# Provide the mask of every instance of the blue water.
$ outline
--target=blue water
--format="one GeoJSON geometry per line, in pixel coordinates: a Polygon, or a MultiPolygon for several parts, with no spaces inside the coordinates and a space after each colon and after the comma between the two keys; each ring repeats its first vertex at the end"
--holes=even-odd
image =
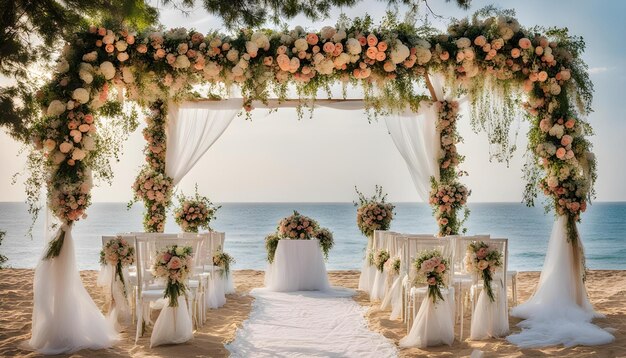
{"type": "MultiPolygon", "coordinates": [[[[357,229],[355,221],[356,209],[351,203],[224,203],[217,215],[217,219],[212,225],[215,230],[226,232],[225,249],[236,258],[235,269],[265,269],[264,236],[275,230],[277,222],[295,210],[318,220],[321,225],[333,231],[335,239],[335,248],[331,251],[327,267],[338,270],[359,269],[367,241],[357,229]]],[[[530,208],[518,203],[479,203],[469,205],[472,212],[467,224],[469,234],[490,234],[495,237],[509,237],[511,270],[541,270],[553,220],[552,214],[545,214],[542,207],[530,208]]],[[[626,203],[594,203],[584,215],[580,230],[585,245],[588,265],[590,269],[626,269],[626,203]]],[[[79,269],[97,269],[101,235],[110,235],[119,232],[142,231],[142,206],[137,204],[128,212],[124,203],[96,203],[89,208],[89,218],[76,224],[74,232],[79,269]]],[[[24,203],[0,203],[0,229],[7,233],[0,249],[9,259],[9,265],[16,268],[33,268],[43,249],[43,219],[36,223],[32,239],[26,235],[31,221],[24,203]]],[[[429,207],[423,204],[401,203],[396,205],[396,215],[391,230],[404,233],[435,233],[436,227],[429,207]]],[[[178,228],[171,216],[166,226],[166,232],[179,232],[178,228]]]]}

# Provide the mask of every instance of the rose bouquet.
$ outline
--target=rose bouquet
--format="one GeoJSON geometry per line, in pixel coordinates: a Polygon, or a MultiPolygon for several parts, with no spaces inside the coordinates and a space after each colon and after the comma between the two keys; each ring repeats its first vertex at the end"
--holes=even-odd
{"type": "Polygon", "coordinates": [[[384,265],[384,270],[385,270],[390,274],[394,275],[398,275],[400,273],[401,261],[400,257],[395,256],[397,257],[392,257],[387,260],[384,265]]]}
{"type": "Polygon", "coordinates": [[[384,270],[385,263],[390,259],[390,255],[388,251],[384,249],[380,249],[375,253],[374,258],[374,262],[377,269],[382,273],[384,270]]]}
{"type": "Polygon", "coordinates": [[[438,250],[428,250],[421,253],[414,262],[414,266],[417,272],[416,282],[421,283],[428,283],[428,296],[436,303],[437,299],[445,300],[441,292],[441,287],[445,286],[445,278],[448,268],[448,262],[438,250]]]}
{"type": "Polygon", "coordinates": [[[318,239],[325,258],[328,258],[328,254],[334,243],[332,232],[325,228],[320,227],[316,220],[300,214],[294,210],[294,214],[281,220],[278,225],[276,233],[269,234],[265,239],[265,244],[268,255],[267,259],[269,263],[273,262],[278,243],[281,239],[296,240],[308,240],[314,238],[318,239]]]}
{"type": "Polygon", "coordinates": [[[127,240],[121,237],[116,237],[116,238],[107,242],[100,253],[100,262],[102,266],[108,264],[115,267],[115,276],[119,278],[124,288],[123,292],[125,297],[127,297],[127,293],[123,273],[123,268],[129,266],[134,263],[135,257],[135,249],[129,244],[127,240]]]}
{"type": "Polygon", "coordinates": [[[234,263],[235,263],[235,259],[229,254],[223,251],[219,250],[218,251],[214,253],[212,260],[213,260],[213,265],[219,267],[223,268],[222,274],[226,276],[226,278],[229,274],[230,270],[230,265],[234,263]]]}
{"type": "Polygon", "coordinates": [[[377,185],[375,195],[370,198],[366,198],[359,190],[355,188],[359,198],[359,203],[355,203],[355,206],[358,206],[357,213],[357,225],[362,233],[369,238],[372,236],[375,230],[388,230],[393,217],[393,213],[394,205],[385,202],[387,195],[382,193],[382,187],[377,185]]]}
{"type": "Polygon", "coordinates": [[[459,233],[463,224],[469,213],[466,208],[465,212],[464,220],[459,220],[457,216],[459,210],[463,209],[471,192],[464,185],[457,181],[447,184],[438,183],[433,179],[431,185],[431,189],[429,202],[433,209],[434,214],[439,226],[439,236],[454,235],[459,233]]]}
{"type": "Polygon", "coordinates": [[[215,212],[222,206],[215,206],[209,199],[198,194],[196,185],[195,197],[187,197],[182,194],[178,197],[179,205],[174,212],[175,221],[181,228],[185,232],[198,232],[199,227],[210,230],[210,223],[215,217],[215,212]]]}
{"type": "Polygon", "coordinates": [[[486,243],[482,241],[474,241],[468,245],[465,261],[466,267],[468,272],[474,272],[478,274],[482,277],[484,285],[483,285],[491,302],[495,302],[495,298],[491,284],[495,270],[503,265],[502,257],[502,253],[486,243]]]}
{"type": "Polygon", "coordinates": [[[171,202],[173,183],[172,179],[165,174],[157,171],[146,165],[137,177],[132,187],[134,194],[134,198],[129,204],[129,208],[134,201],[143,201],[148,209],[144,216],[144,229],[148,232],[162,232],[164,229],[164,225],[166,217],[166,211],[171,202]]]}
{"type": "Polygon", "coordinates": [[[156,277],[166,281],[166,287],[164,297],[169,299],[169,306],[174,307],[178,306],[178,300],[179,296],[184,295],[187,289],[186,282],[190,273],[192,265],[192,248],[189,246],[183,246],[174,245],[166,247],[164,250],[158,252],[154,260],[152,268],[152,274],[156,277]]]}

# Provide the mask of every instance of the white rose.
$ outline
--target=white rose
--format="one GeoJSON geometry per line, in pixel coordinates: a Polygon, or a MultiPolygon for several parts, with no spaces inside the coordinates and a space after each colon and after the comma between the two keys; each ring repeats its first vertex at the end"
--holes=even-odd
{"type": "Polygon", "coordinates": [[[86,84],[90,84],[93,80],[93,74],[92,76],[93,68],[90,64],[83,62],[82,62],[79,67],[79,76],[86,84]]]}
{"type": "Polygon", "coordinates": [[[205,65],[204,69],[204,73],[209,76],[214,77],[220,74],[221,69],[220,67],[216,62],[210,61],[205,65]]]}
{"type": "Polygon", "coordinates": [[[88,151],[93,151],[95,148],[95,143],[94,139],[90,136],[88,135],[84,135],[82,145],[83,143],[83,148],[88,151]]]}
{"type": "Polygon", "coordinates": [[[334,62],[337,67],[339,67],[349,62],[351,58],[347,53],[343,52],[339,55],[339,56],[335,58],[334,62]]]}
{"type": "Polygon", "coordinates": [[[65,73],[69,71],[69,64],[65,58],[62,58],[58,61],[56,69],[58,73],[65,73]]]}
{"type": "Polygon", "coordinates": [[[126,51],[126,50],[128,46],[129,45],[125,42],[127,41],[120,40],[115,43],[115,45],[116,49],[120,52],[126,51]]]}
{"type": "Polygon", "coordinates": [[[189,60],[187,56],[185,55],[180,55],[178,56],[177,56],[176,60],[172,66],[172,67],[177,68],[187,68],[191,65],[189,60]]]}
{"type": "Polygon", "coordinates": [[[116,70],[115,69],[114,65],[110,62],[106,61],[100,64],[100,70],[105,78],[105,79],[109,80],[113,78],[115,75],[116,70]]]}
{"type": "Polygon", "coordinates": [[[233,63],[238,61],[239,57],[239,53],[237,50],[233,49],[229,50],[226,56],[227,59],[233,63]]]}
{"type": "Polygon", "coordinates": [[[93,51],[89,53],[83,55],[82,60],[88,62],[93,62],[97,60],[98,55],[96,51],[93,51]]]}
{"type": "Polygon", "coordinates": [[[176,252],[177,256],[181,256],[184,255],[185,251],[184,253],[184,247],[178,246],[176,250],[176,252]]]}
{"type": "Polygon", "coordinates": [[[463,48],[469,47],[471,45],[471,41],[469,38],[463,37],[458,39],[457,38],[456,43],[457,47],[462,49],[463,48]]]}
{"type": "Polygon", "coordinates": [[[128,60],[129,56],[128,53],[124,52],[119,52],[117,56],[118,61],[123,62],[127,60],[128,60]]]}
{"type": "Polygon", "coordinates": [[[559,138],[560,140],[564,133],[564,126],[559,124],[555,124],[549,131],[549,134],[558,138],[559,138]]]}
{"type": "Polygon", "coordinates": [[[342,29],[341,29],[333,36],[332,37],[332,41],[336,43],[340,42],[341,41],[347,37],[346,31],[342,29]]]}
{"type": "Polygon", "coordinates": [[[308,44],[306,40],[307,39],[301,38],[299,39],[298,39],[294,42],[294,46],[297,50],[298,51],[306,51],[308,48],[308,44]]]}
{"type": "Polygon", "coordinates": [[[390,58],[392,62],[392,63],[397,64],[401,63],[405,60],[410,56],[410,49],[399,40],[396,40],[396,44],[395,48],[391,51],[390,58]]]}
{"type": "Polygon", "coordinates": [[[47,110],[47,115],[50,116],[58,116],[64,113],[66,109],[66,104],[58,100],[53,100],[49,105],[49,106],[47,110]]]}
{"type": "Polygon", "coordinates": [[[84,104],[88,102],[90,97],[89,92],[84,88],[78,88],[74,90],[72,94],[72,98],[76,100],[82,104],[84,104]]]}
{"type": "Polygon", "coordinates": [[[332,73],[334,69],[334,64],[332,60],[328,59],[323,59],[325,60],[320,61],[320,63],[315,66],[316,70],[321,74],[327,74],[325,75],[332,74],[332,73]]]}
{"type": "Polygon", "coordinates": [[[134,76],[130,68],[131,67],[125,67],[123,68],[122,69],[122,76],[125,83],[133,83],[134,81],[134,76]]]}
{"type": "Polygon", "coordinates": [[[358,40],[354,38],[349,38],[346,43],[346,47],[348,52],[352,55],[357,55],[361,53],[362,49],[360,44],[358,40]]]}
{"type": "Polygon", "coordinates": [[[114,40],[115,39],[113,34],[111,33],[106,35],[105,35],[102,40],[103,43],[106,44],[113,44],[114,40]]]}
{"type": "Polygon", "coordinates": [[[74,148],[73,152],[72,153],[72,159],[77,160],[82,160],[85,158],[86,154],[87,153],[79,148],[74,148]]]}
{"type": "Polygon", "coordinates": [[[326,26],[321,29],[321,38],[324,39],[329,39],[335,35],[336,34],[336,30],[334,27],[328,26],[326,26]]]}
{"type": "Polygon", "coordinates": [[[266,50],[268,50],[270,45],[269,40],[265,33],[258,31],[251,36],[251,41],[255,43],[258,47],[258,48],[262,48],[266,50]]]}

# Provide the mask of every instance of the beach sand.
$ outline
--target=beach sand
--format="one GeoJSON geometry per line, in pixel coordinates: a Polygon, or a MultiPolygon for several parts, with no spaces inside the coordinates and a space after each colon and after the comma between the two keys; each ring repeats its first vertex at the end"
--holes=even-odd
{"type": "MultiPolygon", "coordinates": [[[[476,342],[456,342],[451,346],[430,347],[426,349],[400,349],[400,355],[406,357],[426,356],[435,357],[447,357],[468,356],[476,349],[483,351],[485,357],[553,356],[566,357],[592,356],[597,357],[626,357],[626,271],[591,271],[587,280],[587,286],[592,303],[597,311],[606,314],[606,318],[594,321],[600,326],[613,328],[616,339],[612,344],[593,347],[558,347],[521,350],[502,339],[493,339],[476,342]]],[[[208,312],[206,325],[195,332],[194,339],[184,344],[149,348],[149,332],[140,339],[137,345],[134,344],[134,327],[121,334],[121,342],[111,349],[94,351],[80,351],[70,356],[76,357],[225,357],[229,354],[223,345],[234,338],[236,330],[249,315],[253,298],[246,295],[252,288],[263,286],[263,271],[241,270],[233,273],[238,294],[228,295],[225,307],[208,312]]],[[[33,270],[23,269],[6,269],[0,271],[0,356],[39,356],[35,353],[20,348],[30,337],[32,306],[32,292],[33,270]]],[[[389,321],[389,311],[381,311],[376,304],[370,304],[367,294],[360,292],[353,299],[368,309],[366,315],[371,329],[379,332],[396,343],[406,334],[406,328],[402,321],[389,321]]],[[[518,275],[518,295],[521,303],[529,297],[538,281],[539,272],[523,272],[518,275]]],[[[357,288],[359,271],[330,271],[331,284],[351,288],[357,288]]],[[[81,276],[88,291],[100,307],[104,307],[104,297],[96,285],[97,271],[82,271],[81,276]]],[[[518,331],[515,325],[519,320],[511,317],[510,321],[512,331],[518,331]]],[[[466,331],[464,336],[469,335],[469,318],[465,322],[466,331]]]]}

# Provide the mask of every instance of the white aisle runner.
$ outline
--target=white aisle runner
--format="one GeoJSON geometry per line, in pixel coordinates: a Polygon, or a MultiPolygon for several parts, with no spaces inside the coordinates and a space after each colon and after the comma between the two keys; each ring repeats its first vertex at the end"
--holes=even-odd
{"type": "Polygon", "coordinates": [[[316,291],[284,292],[272,292],[262,288],[253,290],[251,294],[255,299],[250,316],[237,332],[235,340],[226,346],[232,357],[369,357],[384,358],[397,356],[397,351],[393,343],[380,334],[369,330],[364,315],[366,309],[350,298],[355,291],[344,289],[335,289],[324,292],[316,291]]]}

